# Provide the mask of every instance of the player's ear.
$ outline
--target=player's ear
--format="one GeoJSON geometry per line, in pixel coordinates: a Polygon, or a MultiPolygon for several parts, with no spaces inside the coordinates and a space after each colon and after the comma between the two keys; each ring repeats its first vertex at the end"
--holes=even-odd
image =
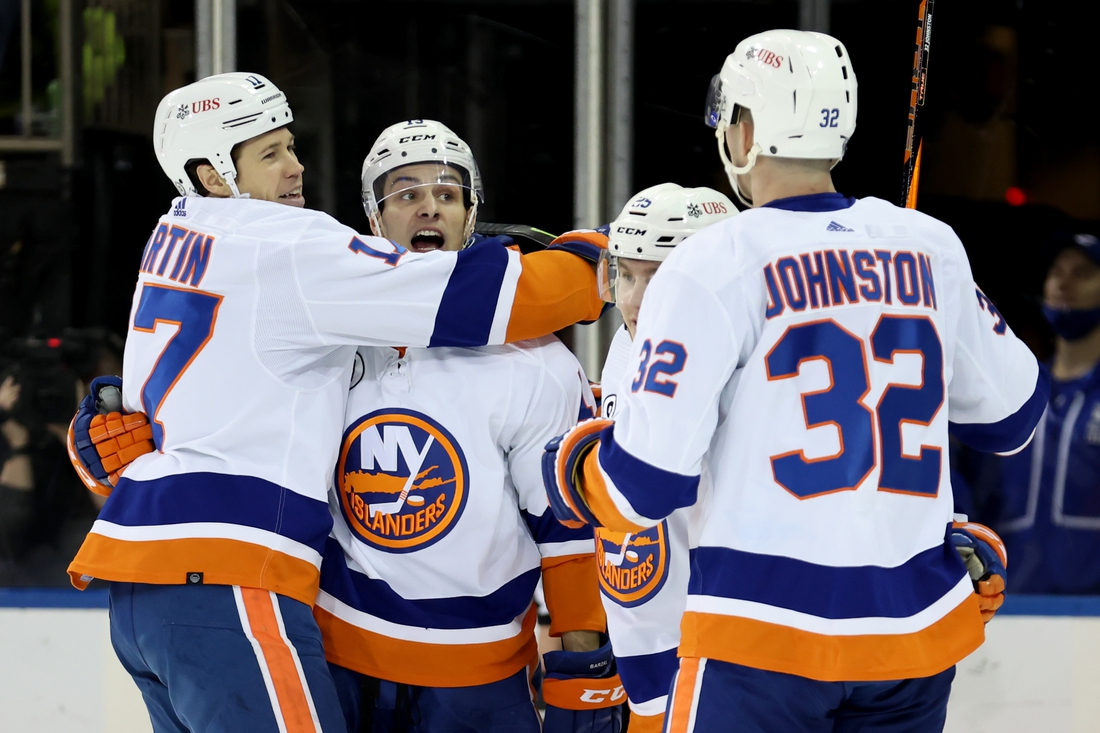
{"type": "Polygon", "coordinates": [[[211,165],[207,163],[200,163],[196,169],[196,176],[201,184],[203,185],[211,196],[229,198],[233,193],[221,175],[219,175],[211,165]]]}

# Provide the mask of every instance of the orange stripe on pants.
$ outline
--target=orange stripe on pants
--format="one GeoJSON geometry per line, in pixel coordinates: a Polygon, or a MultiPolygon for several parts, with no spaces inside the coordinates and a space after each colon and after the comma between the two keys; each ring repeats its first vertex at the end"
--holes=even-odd
{"type": "Polygon", "coordinates": [[[679,671],[676,680],[672,703],[669,712],[667,733],[688,733],[693,709],[693,703],[696,696],[696,689],[699,683],[699,674],[700,658],[681,658],[679,671]]]}
{"type": "Polygon", "coordinates": [[[269,671],[287,733],[318,733],[311,711],[306,686],[289,646],[282,636],[276,616],[273,597],[269,591],[241,587],[241,594],[251,632],[260,647],[269,671]]]}

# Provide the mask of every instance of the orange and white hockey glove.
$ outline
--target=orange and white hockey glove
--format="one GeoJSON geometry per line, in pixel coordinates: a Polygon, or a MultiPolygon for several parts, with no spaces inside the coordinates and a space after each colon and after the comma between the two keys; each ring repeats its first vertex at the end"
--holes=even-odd
{"type": "Polygon", "coordinates": [[[126,466],[138,457],[155,450],[151,427],[144,412],[121,414],[121,380],[117,377],[99,377],[92,381],[89,394],[82,402],[69,427],[67,445],[70,461],[83,483],[93,492],[107,497],[126,466]]]}
{"type": "Polygon", "coordinates": [[[600,526],[599,522],[585,501],[583,483],[583,462],[591,450],[597,449],[602,431],[614,423],[610,420],[597,418],[583,421],[566,433],[553,439],[546,445],[542,460],[543,481],[550,507],[556,518],[566,527],[577,528],[587,525],[600,526]]]}
{"type": "Polygon", "coordinates": [[[957,521],[952,524],[950,535],[953,544],[966,565],[979,599],[979,605],[983,621],[987,623],[991,620],[1004,601],[1004,594],[1007,583],[1007,551],[1000,537],[992,530],[984,525],[967,521],[957,521]]]}

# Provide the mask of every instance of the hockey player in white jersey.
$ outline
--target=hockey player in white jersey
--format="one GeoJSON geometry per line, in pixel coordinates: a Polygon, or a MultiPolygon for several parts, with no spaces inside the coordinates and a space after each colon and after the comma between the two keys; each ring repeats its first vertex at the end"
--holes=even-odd
{"type": "MultiPolygon", "coordinates": [[[[542,729],[530,688],[538,663],[533,592],[541,574],[552,621],[551,634],[562,637],[563,651],[548,653],[543,693],[548,705],[545,728],[548,733],[615,733],[623,697],[609,645],[599,643],[606,624],[596,584],[592,528],[565,529],[549,510],[541,477],[541,454],[546,441],[576,424],[582,405],[595,403],[579,362],[560,341],[552,336],[505,346],[473,348],[360,348],[330,500],[335,523],[325,551],[316,614],[350,731],[444,733],[493,731],[538,733],[542,729]]],[[[469,147],[443,124],[430,120],[413,120],[388,127],[372,147],[363,167],[363,201],[373,229],[407,248],[461,249],[472,231],[482,194],[480,173],[469,147]]]]}
{"type": "Polygon", "coordinates": [[[132,421],[96,416],[95,397],[82,408],[71,429],[70,452],[93,467],[81,477],[109,498],[69,570],[75,585],[85,587],[94,577],[111,581],[112,639],[120,658],[142,690],[156,731],[343,731],[344,723],[311,608],[316,597],[322,554],[332,523],[327,500],[328,478],[337,458],[343,416],[357,344],[453,346],[495,344],[541,336],[572,322],[597,318],[601,308],[593,268],[570,252],[594,246],[581,242],[522,258],[495,241],[457,253],[414,254],[386,239],[365,236],[304,205],[302,172],[287,125],[294,119],[284,94],[262,75],[235,73],[207,78],[166,95],[155,114],[154,141],[159,162],[181,193],[151,235],[141,262],[125,355],[121,408],[149,415],[149,424],[132,431],[132,421]],[[134,460],[120,479],[118,471],[142,442],[143,430],[156,449],[134,460]],[[450,305],[461,297],[462,312],[450,305]]]}
{"type": "MultiPolygon", "coordinates": [[[[629,729],[634,733],[659,733],[663,728],[668,691],[678,666],[677,651],[690,571],[689,550],[697,544],[691,533],[691,519],[702,510],[703,496],[695,506],[678,509],[657,525],[637,532],[621,532],[602,527],[596,530],[597,556],[600,586],[612,644],[631,712],[629,729]]],[[[636,193],[609,228],[609,246],[599,265],[603,296],[618,307],[625,323],[614,335],[602,370],[602,417],[613,420],[620,395],[629,392],[635,369],[631,363],[632,347],[639,311],[650,280],[673,248],[693,233],[737,213],[737,209],[723,194],[708,188],[685,188],[665,182],[636,193]]]]}
{"type": "Polygon", "coordinates": [[[976,289],[964,248],[949,227],[927,216],[870,197],[857,201],[834,191],[830,173],[855,129],[856,77],[843,43],[823,34],[783,30],[754,35],[739,43],[713,81],[707,112],[734,188],[753,208],[698,233],[668,256],[647,290],[633,347],[635,373],[629,391],[619,396],[614,424],[584,423],[551,445],[543,461],[552,506],[563,520],[637,532],[697,500],[701,474],[708,474],[712,489],[693,560],[679,653],[682,658],[666,712],[666,731],[941,731],[955,664],[983,642],[984,623],[1002,597],[1005,558],[998,537],[979,525],[954,525],[947,455],[948,431],[983,451],[1011,452],[1028,443],[1045,405],[1048,381],[1031,354],[976,289]]]}

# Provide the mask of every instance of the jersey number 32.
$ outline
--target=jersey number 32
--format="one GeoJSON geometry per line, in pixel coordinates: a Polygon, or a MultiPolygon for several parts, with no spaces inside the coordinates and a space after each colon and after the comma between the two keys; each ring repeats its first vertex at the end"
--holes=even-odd
{"type": "Polygon", "coordinates": [[[882,459],[878,490],[935,497],[940,485],[942,448],[923,444],[917,457],[902,454],[902,424],[930,425],[944,402],[943,351],[935,326],[928,317],[881,315],[867,343],[830,319],[790,326],[764,359],[769,382],[797,377],[801,363],[815,359],[827,362],[832,384],[825,390],[801,394],[807,429],[833,424],[839,433],[840,449],[834,456],[807,458],[801,449],[770,457],[776,482],[801,499],[858,487],[882,459]],[[920,385],[888,383],[874,411],[862,402],[871,389],[866,351],[868,344],[874,361],[892,365],[896,354],[917,354],[923,358],[920,385]]]}

